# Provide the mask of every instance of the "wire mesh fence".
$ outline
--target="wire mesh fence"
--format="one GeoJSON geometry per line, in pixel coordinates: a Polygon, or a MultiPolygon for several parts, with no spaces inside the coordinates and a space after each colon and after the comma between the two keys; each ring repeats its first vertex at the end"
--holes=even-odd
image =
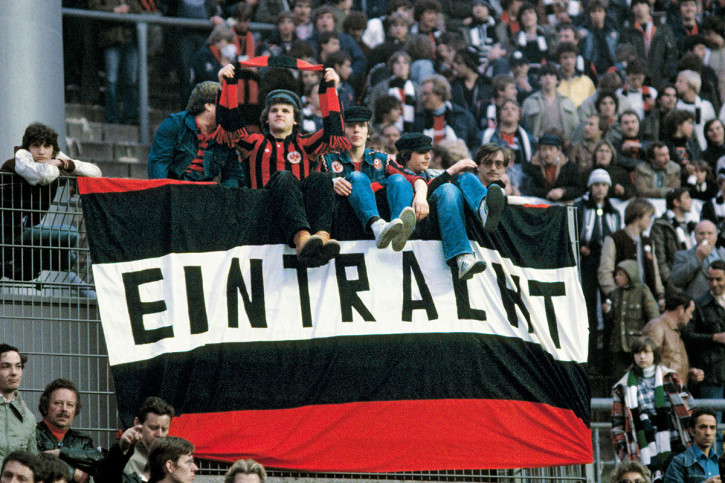
{"type": "MultiPolygon", "coordinates": [[[[74,422],[74,428],[90,435],[99,447],[108,448],[114,443],[116,434],[121,425],[117,414],[115,393],[107,356],[106,344],[100,322],[83,217],[75,179],[62,177],[51,184],[32,186],[11,173],[0,173],[0,259],[2,270],[0,281],[0,330],[3,342],[16,346],[29,357],[21,390],[24,399],[40,421],[36,403],[46,384],[58,377],[69,378],[79,385],[83,409],[74,422]]],[[[592,466],[576,466],[504,470],[471,470],[386,473],[316,473],[271,469],[267,472],[271,478],[324,481],[374,480],[417,481],[535,482],[554,481],[580,482],[593,481],[592,466]]],[[[200,461],[201,474],[222,476],[229,467],[227,463],[200,461]]]]}

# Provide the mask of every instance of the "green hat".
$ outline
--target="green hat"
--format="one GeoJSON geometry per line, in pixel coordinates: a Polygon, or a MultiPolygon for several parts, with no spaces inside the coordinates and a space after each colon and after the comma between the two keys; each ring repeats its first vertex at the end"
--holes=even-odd
{"type": "Polygon", "coordinates": [[[356,123],[363,122],[369,122],[372,118],[372,111],[368,107],[364,106],[352,106],[344,110],[343,117],[344,122],[356,123]]]}
{"type": "Polygon", "coordinates": [[[302,106],[301,102],[299,98],[294,92],[284,89],[277,89],[270,92],[266,97],[265,102],[265,106],[268,107],[275,103],[285,103],[293,105],[297,110],[302,110],[302,106]]]}
{"type": "Polygon", "coordinates": [[[395,146],[398,151],[407,151],[426,152],[432,150],[432,138],[421,133],[405,133],[395,142],[395,146]]]}

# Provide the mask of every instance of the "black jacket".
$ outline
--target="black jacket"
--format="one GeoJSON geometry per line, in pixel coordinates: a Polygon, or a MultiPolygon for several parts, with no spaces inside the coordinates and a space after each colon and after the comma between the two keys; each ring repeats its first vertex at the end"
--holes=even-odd
{"type": "Polygon", "coordinates": [[[96,466],[103,458],[102,454],[94,447],[91,437],[69,428],[62,441],[58,440],[49,429],[43,420],[36,425],[36,437],[39,451],[42,452],[49,450],[60,449],[60,459],[68,465],[71,477],[77,468],[93,476],[96,476],[96,466]]]}

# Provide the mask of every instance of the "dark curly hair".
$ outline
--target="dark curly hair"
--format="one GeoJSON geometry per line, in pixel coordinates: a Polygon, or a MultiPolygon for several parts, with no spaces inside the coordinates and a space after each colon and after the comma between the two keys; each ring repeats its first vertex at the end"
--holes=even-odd
{"type": "Polygon", "coordinates": [[[47,416],[52,394],[55,391],[59,389],[65,389],[73,391],[76,397],[75,415],[79,414],[82,408],[82,405],[78,388],[75,383],[67,379],[61,378],[57,378],[48,384],[45,388],[39,399],[38,409],[43,417],[47,416]]]}
{"type": "Polygon", "coordinates": [[[26,129],[23,136],[21,148],[28,150],[31,145],[42,145],[46,144],[53,147],[53,158],[57,155],[60,150],[58,142],[58,133],[53,128],[38,122],[36,122],[29,125],[26,129]]]}

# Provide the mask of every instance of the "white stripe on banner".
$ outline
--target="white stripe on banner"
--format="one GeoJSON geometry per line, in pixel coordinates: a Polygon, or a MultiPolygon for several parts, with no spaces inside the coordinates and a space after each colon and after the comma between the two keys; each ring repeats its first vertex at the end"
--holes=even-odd
{"type": "Polygon", "coordinates": [[[283,245],[244,246],[221,252],[171,254],[158,258],[119,263],[94,264],[93,268],[101,315],[111,365],[147,360],[164,353],[185,352],[204,345],[224,343],[304,340],[328,337],[415,333],[478,333],[514,337],[539,344],[557,360],[585,362],[587,358],[588,325],[585,304],[576,268],[536,269],[515,266],[496,251],[482,248],[472,242],[476,256],[488,262],[488,268],[464,285],[469,293],[456,297],[450,268],[445,264],[440,241],[409,241],[403,253],[375,249],[373,241],[342,242],[341,258],[323,267],[300,270],[283,267],[283,254],[288,263],[295,260],[293,249],[283,245]],[[498,282],[505,283],[506,291],[521,296],[517,303],[505,304],[498,282]],[[236,321],[230,321],[228,304],[236,298],[237,302],[236,321]],[[231,298],[227,296],[230,279],[238,282],[232,284],[231,298]],[[248,294],[245,310],[243,291],[248,294]],[[336,262],[346,266],[338,271],[336,262]]]}

